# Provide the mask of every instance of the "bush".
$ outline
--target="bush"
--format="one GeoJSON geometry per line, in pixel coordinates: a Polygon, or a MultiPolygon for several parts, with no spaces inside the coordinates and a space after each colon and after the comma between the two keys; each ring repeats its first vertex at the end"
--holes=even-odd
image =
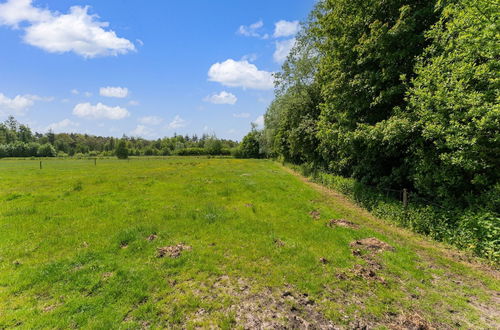
{"type": "Polygon", "coordinates": [[[207,154],[212,155],[220,155],[222,150],[222,143],[221,141],[217,139],[212,138],[205,141],[204,146],[205,149],[207,154]]]}
{"type": "Polygon", "coordinates": [[[42,145],[38,148],[38,153],[36,154],[40,157],[56,157],[57,155],[57,153],[54,147],[50,144],[47,143],[42,145]]]}
{"type": "Polygon", "coordinates": [[[127,147],[127,142],[123,139],[121,139],[118,144],[116,150],[116,154],[117,158],[122,159],[127,159],[129,155],[129,151],[127,147]]]}
{"type": "Polygon", "coordinates": [[[260,158],[263,156],[260,152],[260,140],[261,132],[256,130],[252,129],[252,131],[245,136],[242,141],[239,147],[238,156],[241,158],[260,158]]]}

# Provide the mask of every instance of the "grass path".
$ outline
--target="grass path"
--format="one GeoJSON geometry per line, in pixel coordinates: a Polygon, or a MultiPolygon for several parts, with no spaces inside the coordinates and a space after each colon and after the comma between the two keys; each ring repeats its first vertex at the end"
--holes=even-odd
{"type": "Polygon", "coordinates": [[[367,326],[371,328],[407,328],[411,326],[446,328],[499,328],[499,283],[498,272],[446,246],[433,242],[377,219],[336,193],[309,182],[271,161],[169,157],[164,159],[100,160],[95,167],[92,160],[46,160],[42,171],[35,161],[0,160],[0,328],[122,328],[269,327],[285,326],[292,327],[350,328],[367,326]],[[331,219],[344,219],[356,228],[328,225],[331,219]]]}

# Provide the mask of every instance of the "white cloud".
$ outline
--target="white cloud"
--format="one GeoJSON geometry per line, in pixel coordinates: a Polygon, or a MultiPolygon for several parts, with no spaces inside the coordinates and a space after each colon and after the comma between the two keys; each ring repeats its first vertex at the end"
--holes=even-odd
{"type": "Polygon", "coordinates": [[[213,94],[204,98],[204,101],[207,102],[215,104],[226,104],[233,105],[237,102],[237,98],[234,94],[224,91],[223,91],[218,94],[213,94]]]}
{"type": "Polygon", "coordinates": [[[36,95],[18,95],[12,98],[8,97],[2,93],[0,93],[0,113],[4,112],[10,114],[23,115],[26,110],[34,105],[35,101],[42,101],[49,102],[55,99],[51,97],[43,97],[36,95]]]}
{"type": "Polygon", "coordinates": [[[110,23],[98,21],[99,16],[88,13],[89,7],[74,6],[69,9],[69,13],[65,14],[35,7],[32,4],[32,0],[8,0],[7,2],[0,4],[0,25],[8,25],[18,29],[20,23],[27,22],[29,26],[23,27],[25,34],[23,38],[26,43],[52,53],[60,53],[73,52],[86,58],[92,58],[100,56],[114,56],[136,50],[134,44],[127,39],[118,37],[114,31],[107,29],[110,23]]]}
{"type": "Polygon", "coordinates": [[[241,59],[242,61],[255,62],[257,60],[258,56],[257,54],[253,53],[252,54],[248,54],[243,56],[241,59]]]}
{"type": "Polygon", "coordinates": [[[245,60],[240,61],[236,61],[232,59],[229,59],[221,63],[216,63],[211,66],[209,70],[208,75],[210,81],[218,82],[225,86],[234,87],[240,87],[244,88],[265,90],[274,88],[274,82],[273,75],[271,72],[259,70],[254,64],[252,64],[245,60]]]}
{"type": "Polygon", "coordinates": [[[300,26],[299,25],[299,21],[291,21],[281,20],[275,23],[275,30],[273,36],[276,38],[283,37],[287,37],[295,35],[299,30],[300,26]]]}
{"type": "Polygon", "coordinates": [[[274,53],[273,56],[274,61],[280,64],[284,62],[292,49],[294,46],[296,41],[293,37],[292,39],[281,41],[276,41],[275,46],[276,44],[276,48],[274,53]]]}
{"type": "Polygon", "coordinates": [[[242,25],[238,29],[237,33],[244,36],[253,37],[259,37],[262,35],[257,31],[262,28],[264,24],[262,20],[259,21],[254,23],[248,26],[242,25]]]}
{"type": "Polygon", "coordinates": [[[67,130],[73,128],[79,127],[79,123],[74,122],[68,119],[67,119],[62,120],[62,121],[54,123],[51,124],[46,127],[46,131],[51,130],[55,132],[59,132],[67,130]]]}
{"type": "Polygon", "coordinates": [[[136,106],[140,105],[140,102],[139,102],[135,100],[130,100],[128,104],[131,106],[136,106]]]}
{"type": "Polygon", "coordinates": [[[92,119],[107,118],[105,119],[117,120],[122,119],[129,116],[130,114],[127,109],[118,106],[114,107],[109,106],[99,103],[95,105],[91,105],[90,103],[80,103],[75,106],[73,110],[73,114],[79,117],[83,117],[92,119]]]}
{"type": "Polygon", "coordinates": [[[100,95],[103,96],[108,97],[123,98],[127,97],[129,93],[128,88],[118,87],[101,87],[100,90],[100,95]]]}
{"type": "Polygon", "coordinates": [[[20,22],[26,21],[35,23],[50,20],[53,16],[49,10],[36,8],[32,6],[32,0],[10,0],[0,5],[0,25],[8,25],[13,27],[17,29],[20,22]]]}
{"type": "Polygon", "coordinates": [[[150,128],[143,125],[137,125],[135,129],[129,133],[133,136],[146,137],[151,137],[155,135],[153,130],[150,128]]]}
{"type": "Polygon", "coordinates": [[[248,113],[235,113],[234,112],[233,117],[238,118],[249,118],[250,116],[250,114],[248,113]]]}
{"type": "Polygon", "coordinates": [[[141,124],[150,125],[158,125],[162,123],[164,119],[156,116],[146,116],[138,119],[138,120],[141,124]]]}
{"type": "Polygon", "coordinates": [[[255,121],[253,121],[253,125],[254,124],[259,128],[263,128],[264,126],[264,116],[262,115],[258,117],[257,117],[255,121]]]}
{"type": "Polygon", "coordinates": [[[83,94],[87,97],[91,97],[92,95],[92,93],[90,92],[86,92],[83,94]]]}
{"type": "Polygon", "coordinates": [[[71,94],[75,95],[79,95],[80,92],[76,89],[72,89],[71,92],[71,94]]]}
{"type": "Polygon", "coordinates": [[[168,129],[173,129],[185,127],[187,123],[185,123],[187,122],[183,119],[178,115],[177,114],[174,118],[167,126],[168,129]]]}

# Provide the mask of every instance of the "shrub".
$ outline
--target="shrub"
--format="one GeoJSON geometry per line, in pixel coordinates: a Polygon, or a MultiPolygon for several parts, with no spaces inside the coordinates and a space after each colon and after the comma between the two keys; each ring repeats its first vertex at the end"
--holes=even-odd
{"type": "Polygon", "coordinates": [[[42,145],[38,148],[38,153],[37,153],[39,157],[56,157],[57,155],[57,153],[55,149],[51,144],[47,143],[42,145]]]}
{"type": "Polygon", "coordinates": [[[117,158],[122,159],[127,159],[129,155],[129,151],[127,147],[127,142],[123,139],[119,141],[119,142],[116,149],[116,154],[117,158]]]}

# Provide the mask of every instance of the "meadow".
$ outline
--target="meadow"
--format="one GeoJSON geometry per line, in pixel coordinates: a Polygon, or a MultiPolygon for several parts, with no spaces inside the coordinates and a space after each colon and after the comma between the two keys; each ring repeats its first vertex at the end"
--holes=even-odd
{"type": "Polygon", "coordinates": [[[169,157],[165,158],[100,159],[94,160],[57,159],[45,160],[40,170],[38,160],[0,160],[0,328],[83,328],[110,329],[215,327],[220,328],[318,327],[323,328],[498,328],[500,324],[500,283],[497,271],[466,254],[380,220],[354,205],[340,194],[309,182],[273,161],[196,157],[169,157]]]}

